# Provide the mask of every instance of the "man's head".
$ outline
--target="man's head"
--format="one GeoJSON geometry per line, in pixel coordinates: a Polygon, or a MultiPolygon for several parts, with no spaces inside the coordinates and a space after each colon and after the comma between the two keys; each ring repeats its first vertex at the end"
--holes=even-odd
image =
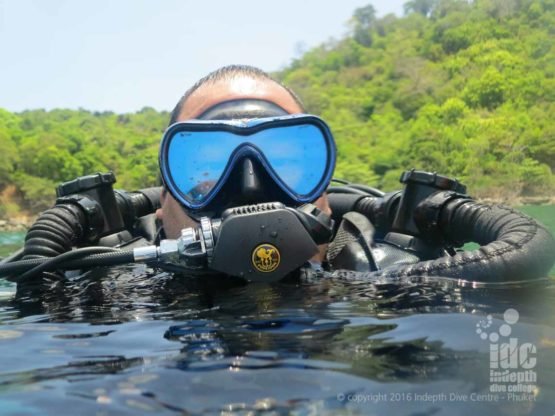
{"type": "MultiPolygon", "coordinates": [[[[225,114],[225,118],[254,118],[264,116],[265,107],[255,105],[251,107],[247,105],[239,111],[231,104],[228,109],[224,103],[232,103],[238,100],[250,100],[254,103],[267,103],[268,107],[284,114],[294,114],[303,112],[303,108],[299,99],[294,93],[259,69],[247,66],[227,66],[211,73],[200,80],[184,94],[172,112],[170,124],[177,122],[198,118],[217,118],[219,114],[225,114]]],[[[161,198],[162,207],[157,213],[158,217],[162,219],[165,232],[168,238],[177,238],[182,228],[197,225],[170,193],[164,191],[161,198]]],[[[322,196],[316,203],[321,209],[330,213],[326,197],[322,196]]]]}
{"type": "MultiPolygon", "coordinates": [[[[267,73],[255,67],[240,65],[229,65],[212,72],[195,83],[181,98],[172,112],[169,125],[182,121],[197,118],[210,108],[220,103],[240,99],[257,99],[271,102],[282,108],[287,113],[292,114],[304,112],[303,104],[295,93],[285,86],[274,79],[267,73]]],[[[253,114],[253,118],[257,115],[253,114]]]]}

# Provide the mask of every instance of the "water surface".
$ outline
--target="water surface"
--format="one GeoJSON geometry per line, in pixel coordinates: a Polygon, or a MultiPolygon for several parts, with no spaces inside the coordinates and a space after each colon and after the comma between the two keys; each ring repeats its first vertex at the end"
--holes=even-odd
{"type": "MultiPolygon", "coordinates": [[[[445,279],[413,279],[394,282],[371,281],[350,273],[322,274],[310,272],[284,283],[244,285],[230,279],[196,280],[141,266],[124,266],[107,270],[97,270],[68,283],[52,285],[40,298],[31,293],[14,299],[12,286],[5,284],[0,297],[0,414],[66,414],[72,410],[78,415],[117,414],[277,414],[516,415],[553,415],[555,411],[555,286],[552,278],[525,284],[471,284],[445,279]],[[527,344],[534,347],[536,380],[532,382],[494,383],[490,379],[492,345],[499,345],[513,337],[518,347],[527,344]],[[529,394],[490,391],[493,385],[533,386],[529,394]],[[508,308],[518,312],[518,321],[507,325],[504,315],[508,308]],[[503,325],[509,326],[510,334],[503,337],[503,325]],[[497,342],[491,341],[493,333],[501,335],[497,342]]],[[[510,371],[525,372],[522,361],[510,371]]]]}

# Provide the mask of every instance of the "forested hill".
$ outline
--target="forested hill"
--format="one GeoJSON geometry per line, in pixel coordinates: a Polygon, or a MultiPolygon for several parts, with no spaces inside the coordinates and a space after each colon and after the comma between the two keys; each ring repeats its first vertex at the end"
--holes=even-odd
{"type": "Polygon", "coordinates": [[[149,107],[134,114],[115,114],[111,112],[91,112],[83,110],[55,110],[47,112],[42,110],[26,111],[15,115],[0,108],[0,154],[2,158],[0,165],[0,217],[16,214],[23,207],[33,214],[52,205],[55,199],[55,189],[59,183],[84,175],[100,171],[105,172],[111,170],[116,173],[117,180],[116,187],[130,190],[155,185],[158,172],[158,146],[169,119],[169,113],[155,111],[149,107]]]}
{"type": "MultiPolygon", "coordinates": [[[[302,96],[309,112],[321,115],[332,126],[340,152],[336,176],[388,189],[396,189],[401,171],[414,167],[456,176],[467,184],[473,195],[508,200],[529,195],[551,196],[555,194],[555,52],[555,0],[477,0],[471,3],[461,0],[413,0],[406,4],[406,15],[402,18],[390,15],[377,19],[372,5],[356,10],[351,21],[351,34],[343,39],[331,41],[307,52],[277,75],[302,96]]],[[[135,114],[98,113],[81,110],[28,111],[13,114],[0,108],[0,216],[12,215],[20,208],[14,201],[35,213],[53,203],[55,186],[60,182],[97,171],[115,170],[119,187],[129,189],[154,185],[157,175],[157,147],[170,115],[146,108],[135,114]]]]}
{"type": "Polygon", "coordinates": [[[337,139],[340,156],[337,175],[391,189],[398,187],[400,172],[409,167],[428,169],[460,177],[474,195],[510,199],[523,195],[555,195],[555,0],[477,0],[471,3],[461,0],[413,0],[405,4],[406,17],[400,18],[390,15],[377,19],[372,5],[356,10],[351,21],[352,35],[309,51],[280,73],[280,77],[303,98],[309,111],[320,115],[330,123],[337,139]]]}

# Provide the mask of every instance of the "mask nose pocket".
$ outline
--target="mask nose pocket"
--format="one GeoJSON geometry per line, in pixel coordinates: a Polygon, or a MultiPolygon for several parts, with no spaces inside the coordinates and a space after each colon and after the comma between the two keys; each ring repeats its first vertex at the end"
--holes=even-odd
{"type": "Polygon", "coordinates": [[[240,193],[245,199],[255,201],[264,195],[264,191],[258,168],[253,162],[250,158],[246,158],[241,162],[240,187],[240,193]]]}

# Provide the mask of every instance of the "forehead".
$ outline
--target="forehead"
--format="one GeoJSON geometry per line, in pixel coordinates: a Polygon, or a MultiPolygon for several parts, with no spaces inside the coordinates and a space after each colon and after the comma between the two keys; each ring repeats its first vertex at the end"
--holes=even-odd
{"type": "Polygon", "coordinates": [[[299,106],[288,91],[274,81],[268,80],[260,80],[249,77],[238,76],[230,79],[222,80],[212,83],[205,84],[192,93],[184,105],[179,116],[178,120],[181,121],[197,117],[209,108],[222,102],[238,99],[257,99],[266,100],[274,103],[281,107],[289,113],[293,114],[302,112],[299,106]]]}

